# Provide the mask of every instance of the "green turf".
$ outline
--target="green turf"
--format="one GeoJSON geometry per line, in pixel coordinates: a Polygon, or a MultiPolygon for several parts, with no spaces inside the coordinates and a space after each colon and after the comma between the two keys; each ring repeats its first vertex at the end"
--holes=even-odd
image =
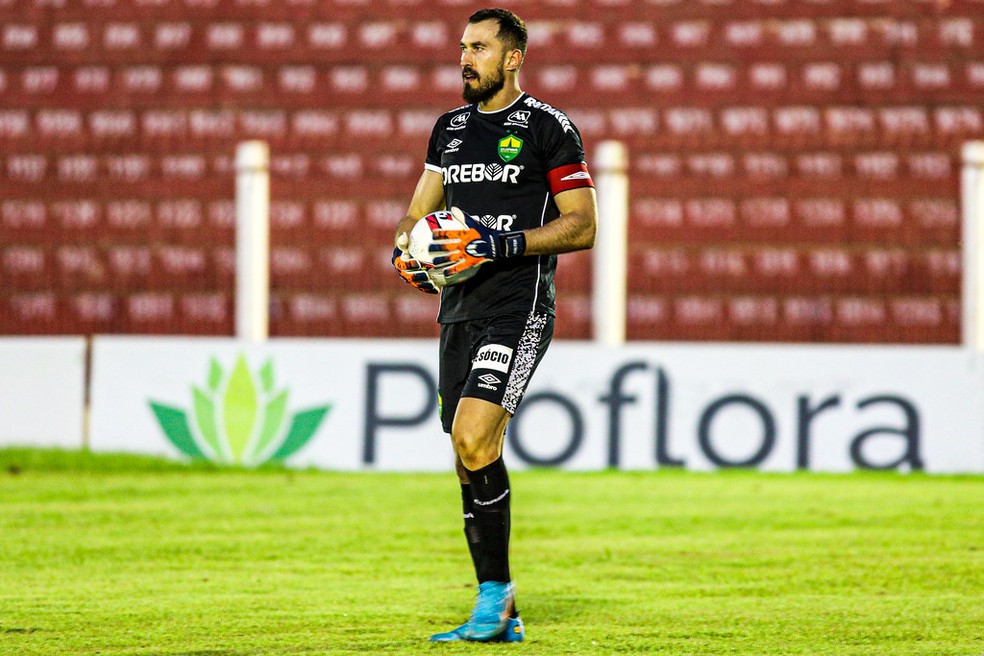
{"type": "Polygon", "coordinates": [[[473,598],[473,584],[460,525],[458,490],[453,476],[226,470],[176,465],[150,459],[0,449],[0,654],[191,654],[195,655],[396,653],[697,654],[977,655],[984,653],[984,478],[881,474],[807,475],[656,473],[514,473],[513,564],[529,640],[521,645],[427,644],[426,637],[464,620],[473,598]]]}

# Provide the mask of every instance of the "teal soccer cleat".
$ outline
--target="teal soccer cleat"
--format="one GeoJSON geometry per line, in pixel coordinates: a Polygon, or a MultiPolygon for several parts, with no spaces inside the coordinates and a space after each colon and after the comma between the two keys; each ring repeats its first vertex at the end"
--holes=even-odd
{"type": "Polygon", "coordinates": [[[499,642],[521,642],[525,636],[525,628],[517,612],[516,617],[510,617],[514,604],[515,586],[510,582],[485,582],[479,585],[475,608],[466,623],[449,632],[432,635],[430,641],[438,642],[455,641],[499,642]]]}
{"type": "Polygon", "coordinates": [[[510,617],[506,625],[506,629],[498,636],[489,642],[522,642],[525,637],[525,627],[517,612],[517,617],[510,617]]]}
{"type": "Polygon", "coordinates": [[[507,620],[505,629],[500,633],[488,639],[480,639],[473,637],[466,637],[468,634],[468,623],[450,632],[437,634],[433,635],[429,640],[436,642],[461,641],[469,640],[493,643],[498,642],[520,642],[524,641],[525,635],[525,627],[518,613],[516,617],[511,617],[507,620]]]}

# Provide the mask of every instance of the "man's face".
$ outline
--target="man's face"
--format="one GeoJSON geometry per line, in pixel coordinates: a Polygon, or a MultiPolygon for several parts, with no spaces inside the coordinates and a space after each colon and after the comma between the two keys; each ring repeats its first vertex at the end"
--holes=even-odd
{"type": "Polygon", "coordinates": [[[504,87],[504,67],[506,56],[505,48],[496,35],[498,31],[498,23],[492,19],[478,23],[469,23],[466,27],[461,42],[461,57],[460,64],[462,69],[463,89],[462,94],[465,101],[469,103],[480,103],[490,100],[504,87]]]}

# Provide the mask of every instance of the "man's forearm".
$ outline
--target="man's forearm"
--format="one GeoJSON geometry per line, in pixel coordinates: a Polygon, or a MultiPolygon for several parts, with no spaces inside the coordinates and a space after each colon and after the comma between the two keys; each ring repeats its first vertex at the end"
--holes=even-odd
{"type": "Polygon", "coordinates": [[[530,230],[525,231],[526,239],[526,255],[537,255],[556,254],[588,249],[594,245],[596,229],[596,223],[593,216],[579,212],[574,212],[561,216],[544,226],[530,230]]]}

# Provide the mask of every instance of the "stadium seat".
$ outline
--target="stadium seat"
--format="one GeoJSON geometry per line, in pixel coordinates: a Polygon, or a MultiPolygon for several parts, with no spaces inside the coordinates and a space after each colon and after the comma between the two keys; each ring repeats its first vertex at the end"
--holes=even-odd
{"type": "MultiPolygon", "coordinates": [[[[9,334],[96,332],[230,335],[234,279],[234,148],[243,139],[264,139],[271,146],[271,335],[434,336],[434,299],[411,295],[388,267],[393,227],[406,209],[436,116],[460,103],[456,42],[463,18],[452,1],[254,3],[247,18],[239,3],[117,0],[59,12],[41,11],[52,2],[0,2],[0,173],[5,195],[0,201],[0,331],[9,334]]],[[[525,89],[567,112],[584,137],[590,166],[598,141],[617,138],[629,147],[630,164],[629,339],[953,343],[960,337],[959,144],[984,137],[984,54],[979,1],[958,0],[914,12],[911,3],[809,0],[720,2],[578,0],[520,3],[530,29],[530,53],[523,75],[525,89]]],[[[558,338],[590,338],[591,257],[583,252],[560,257],[558,338]]]]}

